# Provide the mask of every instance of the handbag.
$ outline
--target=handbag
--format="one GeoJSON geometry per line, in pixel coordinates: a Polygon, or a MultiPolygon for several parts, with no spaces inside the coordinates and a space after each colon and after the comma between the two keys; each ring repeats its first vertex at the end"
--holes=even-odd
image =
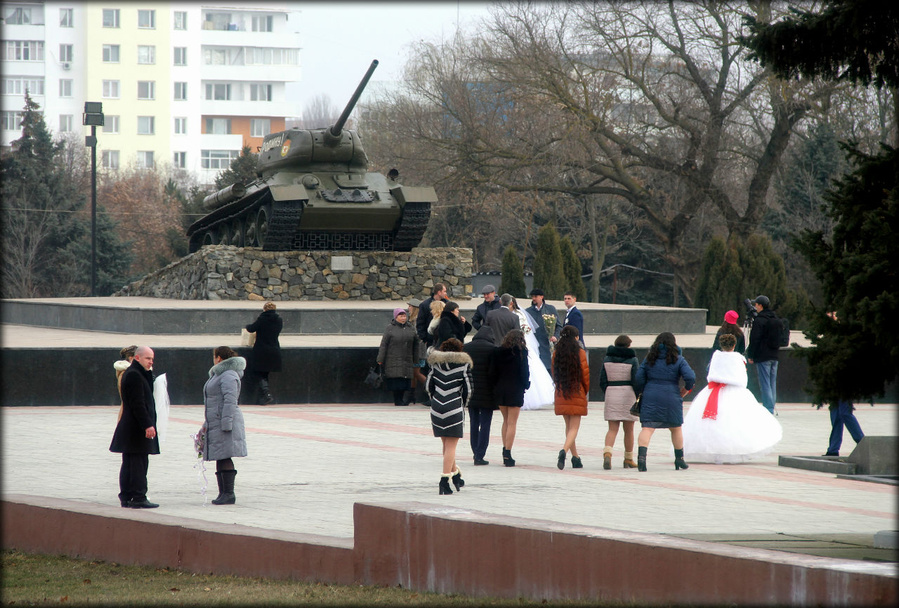
{"type": "Polygon", "coordinates": [[[241,331],[241,345],[243,346],[250,347],[254,346],[256,339],[256,332],[249,332],[244,327],[241,331]]]}
{"type": "Polygon", "coordinates": [[[381,387],[383,380],[381,376],[379,366],[375,365],[370,367],[368,372],[364,380],[364,384],[376,389],[381,387]]]}
{"type": "Polygon", "coordinates": [[[641,411],[642,399],[642,392],[637,397],[635,402],[630,409],[630,414],[634,416],[639,416],[641,411]]]}

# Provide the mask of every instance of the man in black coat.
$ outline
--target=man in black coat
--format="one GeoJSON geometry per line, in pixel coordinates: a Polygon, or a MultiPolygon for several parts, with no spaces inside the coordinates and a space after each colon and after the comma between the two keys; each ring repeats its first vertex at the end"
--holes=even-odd
{"type": "Polygon", "coordinates": [[[447,298],[447,289],[445,285],[441,283],[435,284],[432,292],[432,296],[423,301],[419,307],[419,314],[416,320],[416,331],[420,339],[426,346],[430,346],[434,345],[434,337],[427,331],[432,318],[430,307],[432,302],[436,300],[441,300],[445,301],[447,298]]]}
{"type": "Polygon", "coordinates": [[[156,508],[158,504],[149,502],[147,498],[149,454],[160,454],[156,427],[157,416],[152,387],[153,383],[153,375],[151,371],[154,359],[154,352],[148,346],[141,346],[136,349],[131,366],[124,373],[121,380],[121,390],[123,409],[121,418],[116,427],[109,451],[122,454],[122,462],[119,478],[120,491],[119,495],[121,506],[127,508],[156,508]]]}
{"type": "Polygon", "coordinates": [[[779,348],[780,324],[775,314],[770,308],[770,298],[760,294],[753,302],[758,314],[753,321],[746,353],[746,357],[749,364],[755,364],[758,376],[762,405],[773,414],[776,406],[776,390],[779,348]]]}
{"type": "Polygon", "coordinates": [[[494,338],[494,342],[496,346],[501,346],[504,338],[509,331],[521,328],[519,316],[511,310],[513,297],[510,294],[506,293],[500,297],[501,306],[497,310],[491,311],[487,314],[485,325],[492,327],[494,338]]]}
{"type": "Polygon", "coordinates": [[[543,290],[536,288],[529,293],[532,299],[532,305],[525,311],[532,316],[537,325],[534,334],[539,344],[539,355],[542,362],[551,376],[551,353],[550,342],[554,343],[559,340],[561,329],[561,324],[558,319],[557,309],[553,306],[545,302],[545,296],[543,290]],[[552,337],[547,333],[546,324],[543,318],[544,314],[551,314],[556,317],[555,324],[552,337]]]}
{"type": "Polygon", "coordinates": [[[479,330],[485,321],[488,313],[493,310],[500,308],[501,304],[499,299],[496,295],[496,289],[492,284],[487,284],[482,290],[484,301],[478,305],[476,311],[471,320],[472,325],[475,330],[479,330]]]}
{"type": "Polygon", "coordinates": [[[463,349],[471,358],[473,363],[472,374],[473,392],[468,404],[470,423],[470,443],[473,455],[474,465],[482,466],[490,463],[484,459],[488,445],[493,413],[498,408],[493,394],[493,387],[495,381],[494,357],[496,350],[493,340],[493,332],[491,327],[483,325],[470,342],[464,344],[463,349]]]}

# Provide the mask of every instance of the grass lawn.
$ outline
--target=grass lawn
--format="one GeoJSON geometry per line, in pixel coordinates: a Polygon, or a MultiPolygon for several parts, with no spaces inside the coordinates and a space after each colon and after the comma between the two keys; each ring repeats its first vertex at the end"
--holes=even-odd
{"type": "MultiPolygon", "coordinates": [[[[417,592],[394,587],[350,586],[230,576],[203,575],[177,570],[144,566],[127,566],[109,562],[30,554],[12,550],[2,550],[2,604],[20,606],[138,606],[155,605],[204,606],[350,605],[355,606],[536,606],[545,604],[538,600],[480,598],[417,592]]],[[[597,606],[596,602],[564,603],[571,606],[597,606]]]]}

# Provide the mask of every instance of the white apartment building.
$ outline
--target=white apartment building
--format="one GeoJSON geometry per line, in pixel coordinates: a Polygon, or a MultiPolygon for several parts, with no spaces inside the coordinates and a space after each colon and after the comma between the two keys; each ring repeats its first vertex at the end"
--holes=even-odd
{"type": "Polygon", "coordinates": [[[102,101],[106,125],[98,129],[98,164],[105,169],[156,166],[166,163],[195,173],[202,183],[210,183],[247,144],[255,151],[266,134],[285,129],[285,118],[300,113],[294,101],[287,99],[287,83],[300,81],[299,12],[285,3],[249,2],[244,6],[214,2],[32,2],[21,0],[2,4],[2,128],[0,143],[4,146],[21,136],[19,121],[26,88],[41,107],[48,127],[57,133],[89,134],[90,128],[81,126],[84,101],[102,101]]]}

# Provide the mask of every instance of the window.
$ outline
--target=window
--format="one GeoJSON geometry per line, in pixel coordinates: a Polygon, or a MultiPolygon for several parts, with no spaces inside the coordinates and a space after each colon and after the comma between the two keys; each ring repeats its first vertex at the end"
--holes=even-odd
{"type": "Polygon", "coordinates": [[[119,16],[120,12],[119,9],[103,9],[102,17],[103,21],[103,27],[108,28],[120,28],[120,23],[119,16]]]}
{"type": "MultiPolygon", "coordinates": [[[[232,29],[231,13],[218,13],[210,12],[205,14],[205,18],[204,29],[211,30],[227,30],[232,29]]],[[[236,23],[233,28],[236,29],[236,23]]]]}
{"type": "Polygon", "coordinates": [[[69,79],[59,79],[59,97],[73,97],[73,80],[69,79]]]}
{"type": "Polygon", "coordinates": [[[73,8],[60,8],[60,27],[65,28],[70,28],[74,27],[74,23],[73,8]]]}
{"type": "Polygon", "coordinates": [[[262,137],[269,134],[271,131],[271,123],[270,119],[251,119],[251,137],[262,137]]]}
{"type": "Polygon", "coordinates": [[[206,84],[206,100],[231,100],[231,84],[206,84]]]}
{"type": "Polygon", "coordinates": [[[0,59],[4,60],[27,61],[44,61],[44,41],[27,41],[7,40],[2,45],[2,55],[0,59]]]}
{"type": "Polygon", "coordinates": [[[27,91],[31,95],[44,95],[44,79],[31,77],[12,77],[0,79],[0,94],[7,95],[22,95],[27,91]]]}
{"type": "Polygon", "coordinates": [[[138,116],[138,135],[151,135],[155,134],[155,117],[151,116],[138,116]]]}
{"type": "Polygon", "coordinates": [[[120,61],[120,49],[119,45],[104,44],[102,52],[102,62],[117,63],[120,61]]]}
{"type": "Polygon", "coordinates": [[[104,124],[102,130],[103,133],[112,134],[118,134],[120,129],[120,117],[117,115],[110,115],[106,114],[108,115],[104,115],[104,124]]]}
{"type": "Polygon", "coordinates": [[[119,150],[101,150],[101,165],[103,168],[117,170],[119,167],[119,150]]]}
{"type": "Polygon", "coordinates": [[[187,47],[174,47],[174,66],[187,66],[187,47]]]}
{"type": "Polygon", "coordinates": [[[103,98],[107,98],[116,99],[120,98],[120,80],[103,80],[102,87],[103,85],[103,98]]]}
{"type": "Polygon", "coordinates": [[[59,44],[59,61],[64,62],[73,62],[73,44],[59,44]]]}
{"type": "Polygon", "coordinates": [[[206,118],[206,134],[231,134],[231,120],[224,118],[206,118]]]}
{"type": "Polygon", "coordinates": [[[145,29],[155,29],[155,10],[147,10],[140,9],[138,12],[138,28],[145,29]]]}
{"type": "Polygon", "coordinates": [[[137,96],[139,100],[155,100],[155,81],[138,81],[138,89],[137,96]]]}
{"type": "Polygon", "coordinates": [[[175,117],[174,120],[174,134],[187,134],[187,117],[175,117]]]}
{"type": "Polygon", "coordinates": [[[59,115],[59,132],[69,132],[73,131],[73,115],[59,115]]]}
{"type": "Polygon", "coordinates": [[[204,65],[226,65],[230,63],[228,49],[221,47],[204,47],[204,65]]]}
{"type": "Polygon", "coordinates": [[[20,130],[23,117],[23,112],[17,111],[2,111],[2,130],[7,131],[16,131],[20,130]]]}
{"type": "Polygon", "coordinates": [[[181,11],[174,11],[174,30],[187,30],[187,12],[181,11]]]}
{"type": "Polygon", "coordinates": [[[145,45],[138,45],[138,64],[155,64],[155,46],[145,45]]]}
{"type": "Polygon", "coordinates": [[[272,84],[250,84],[250,95],[251,101],[272,101],[272,84]]]}
{"type": "Polygon", "coordinates": [[[174,82],[174,100],[178,101],[182,101],[187,100],[187,82],[174,82]]]}
{"type": "Polygon", "coordinates": [[[11,8],[6,10],[4,14],[5,22],[7,24],[24,25],[28,25],[32,23],[32,9],[30,8],[16,7],[18,8],[11,8]]]}
{"type": "Polygon", "coordinates": [[[261,32],[272,32],[273,20],[273,16],[269,15],[254,15],[252,18],[252,31],[261,32]]]}
{"type": "Polygon", "coordinates": [[[239,157],[239,151],[235,150],[201,150],[201,166],[205,169],[229,169],[231,161],[239,157]]]}
{"type": "Polygon", "coordinates": [[[173,165],[177,168],[183,169],[186,168],[186,152],[181,151],[179,152],[174,152],[173,165]]]}
{"type": "Polygon", "coordinates": [[[245,65],[298,65],[299,58],[297,49],[277,48],[244,47],[245,65]]]}
{"type": "Polygon", "coordinates": [[[154,167],[154,151],[137,151],[137,164],[138,168],[149,169],[154,167]]]}

